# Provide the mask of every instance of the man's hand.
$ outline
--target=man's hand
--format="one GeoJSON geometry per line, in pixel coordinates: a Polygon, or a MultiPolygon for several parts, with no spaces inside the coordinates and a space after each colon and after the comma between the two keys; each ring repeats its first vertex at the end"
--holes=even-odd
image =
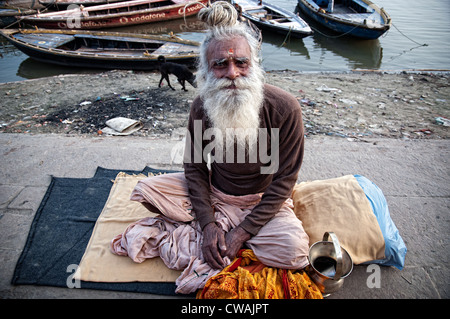
{"type": "Polygon", "coordinates": [[[223,269],[226,265],[222,257],[223,254],[226,250],[225,238],[225,234],[223,230],[214,223],[209,223],[204,227],[203,232],[203,239],[202,250],[203,256],[206,262],[212,267],[218,269],[223,269]]]}
{"type": "Polygon", "coordinates": [[[251,238],[251,234],[249,233],[241,227],[237,226],[226,234],[225,238],[226,246],[225,256],[227,256],[232,260],[234,259],[241,248],[242,248],[243,244],[251,238]]]}

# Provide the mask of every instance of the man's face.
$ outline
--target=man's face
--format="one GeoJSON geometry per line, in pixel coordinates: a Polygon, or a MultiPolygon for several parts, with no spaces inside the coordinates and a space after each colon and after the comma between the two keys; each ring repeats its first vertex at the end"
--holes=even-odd
{"type": "MultiPolygon", "coordinates": [[[[240,35],[228,40],[213,40],[209,45],[206,53],[207,69],[202,65],[202,72],[204,72],[204,81],[199,87],[199,93],[203,101],[203,106],[213,127],[219,130],[225,138],[228,129],[243,129],[234,132],[238,144],[243,146],[247,144],[252,147],[256,144],[260,118],[260,111],[263,101],[263,94],[264,82],[263,71],[259,64],[251,64],[251,49],[246,39],[240,35]]],[[[217,137],[217,144],[223,143],[217,137]]],[[[228,145],[233,146],[233,143],[228,145]]]]}
{"type": "MultiPolygon", "coordinates": [[[[209,68],[217,79],[221,79],[225,78],[231,80],[233,80],[239,77],[246,77],[249,73],[251,65],[251,53],[250,48],[246,40],[242,37],[237,37],[229,40],[215,41],[210,44],[207,54],[208,66],[209,68]]],[[[226,89],[235,89],[235,85],[231,85],[226,89]]]]}

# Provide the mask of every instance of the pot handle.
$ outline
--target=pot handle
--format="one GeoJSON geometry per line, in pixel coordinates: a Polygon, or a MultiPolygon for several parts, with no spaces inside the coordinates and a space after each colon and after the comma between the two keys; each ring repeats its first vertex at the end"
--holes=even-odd
{"type": "Polygon", "coordinates": [[[341,278],[343,270],[342,259],[342,253],[340,245],[336,235],[334,232],[325,232],[323,237],[323,241],[328,241],[328,240],[330,236],[333,243],[334,248],[336,257],[336,270],[335,275],[333,279],[335,280],[339,280],[341,278]]]}

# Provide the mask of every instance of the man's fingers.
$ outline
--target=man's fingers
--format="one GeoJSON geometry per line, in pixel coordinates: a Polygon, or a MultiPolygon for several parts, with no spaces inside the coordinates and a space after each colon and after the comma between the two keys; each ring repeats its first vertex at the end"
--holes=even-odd
{"type": "Polygon", "coordinates": [[[248,233],[242,228],[238,226],[226,234],[225,239],[227,247],[226,255],[223,256],[227,256],[231,259],[235,258],[239,250],[240,249],[241,249],[245,242],[251,238],[250,234],[248,233]]]}
{"type": "Polygon", "coordinates": [[[216,269],[220,268],[219,264],[213,259],[215,258],[212,258],[210,253],[204,253],[204,257],[206,262],[212,267],[216,269]]]}
{"type": "Polygon", "coordinates": [[[213,249],[206,249],[206,251],[204,253],[205,261],[212,267],[216,269],[220,269],[224,268],[224,262],[217,249],[216,249],[214,253],[213,249]]]}
{"type": "Polygon", "coordinates": [[[214,259],[219,265],[220,266],[216,268],[224,268],[225,266],[225,262],[224,262],[220,253],[218,247],[213,247],[216,248],[212,250],[212,256],[214,259]]]}
{"type": "Polygon", "coordinates": [[[221,254],[221,256],[225,256],[226,250],[227,252],[227,247],[225,238],[225,234],[224,232],[220,232],[219,234],[218,232],[218,246],[220,250],[221,254]]]}
{"type": "Polygon", "coordinates": [[[204,257],[205,261],[212,267],[219,269],[223,268],[226,266],[224,261],[222,257],[222,252],[226,250],[226,246],[225,235],[222,229],[215,224],[211,223],[206,226],[203,231],[204,238],[203,239],[202,250],[204,257]]]}

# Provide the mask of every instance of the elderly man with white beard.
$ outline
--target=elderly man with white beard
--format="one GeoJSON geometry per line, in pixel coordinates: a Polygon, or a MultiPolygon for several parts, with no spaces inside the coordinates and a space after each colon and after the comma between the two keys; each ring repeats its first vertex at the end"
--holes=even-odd
{"type": "Polygon", "coordinates": [[[112,240],[111,249],[115,254],[128,256],[137,262],[159,256],[169,268],[183,271],[176,283],[178,293],[190,293],[203,286],[208,279],[229,264],[243,246],[250,249],[265,266],[287,269],[303,269],[308,263],[309,239],[299,219],[295,216],[291,194],[298,177],[304,150],[303,126],[300,106],[295,97],[281,89],[264,83],[264,73],[259,61],[259,37],[247,25],[237,22],[236,10],[228,3],[220,1],[201,11],[199,17],[209,25],[210,29],[201,47],[197,80],[199,87],[199,94],[192,103],[188,124],[183,172],[148,177],[139,181],[131,194],[131,199],[142,203],[152,211],[160,214],[156,217],[148,217],[131,224],[124,232],[112,240]]]}
{"type": "Polygon", "coordinates": [[[247,25],[236,22],[213,22],[219,6],[228,11],[227,4],[215,2],[215,8],[204,9],[199,18],[210,24],[210,30],[202,44],[197,79],[199,86],[199,95],[192,104],[188,126],[190,143],[186,149],[184,168],[192,206],[203,232],[202,252],[205,260],[214,268],[225,268],[224,256],[233,258],[244,244],[253,249],[260,260],[268,266],[279,265],[280,255],[288,259],[283,268],[297,269],[306,265],[308,237],[288,204],[302,162],[304,145],[301,109],[296,99],[290,94],[276,87],[264,83],[264,73],[259,62],[259,43],[255,34],[247,25]],[[217,224],[213,205],[209,195],[211,187],[237,199],[250,194],[260,194],[260,200],[237,226],[226,232],[217,224]],[[264,163],[261,158],[261,145],[269,145],[269,153],[278,157],[272,160],[273,170],[264,174],[264,163]],[[196,152],[203,155],[209,144],[212,160],[209,169],[205,157],[195,156],[196,152]],[[209,141],[205,139],[205,131],[213,129],[213,137],[209,141]],[[245,156],[238,158],[241,149],[247,150],[245,156]],[[259,148],[259,157],[254,160],[259,148]]]}

